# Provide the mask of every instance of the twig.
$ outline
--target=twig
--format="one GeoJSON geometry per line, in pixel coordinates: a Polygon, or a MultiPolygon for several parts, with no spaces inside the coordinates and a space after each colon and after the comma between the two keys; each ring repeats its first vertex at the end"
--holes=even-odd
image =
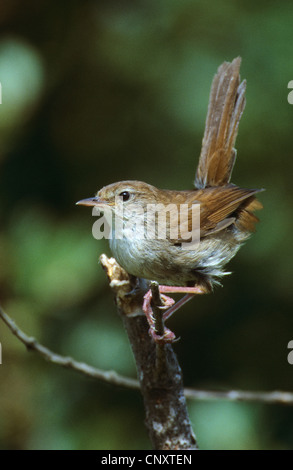
{"type": "MultiPolygon", "coordinates": [[[[152,296],[151,304],[154,318],[154,324],[156,335],[163,336],[165,328],[164,323],[163,315],[163,311],[160,307],[164,306],[163,305],[159,289],[159,284],[155,281],[151,281],[150,285],[152,296]]],[[[159,378],[159,376],[164,370],[166,366],[166,362],[165,345],[164,343],[156,343],[156,363],[155,372],[159,378]]]]}
{"type": "Polygon", "coordinates": [[[158,308],[163,306],[163,303],[160,295],[159,286],[157,282],[155,281],[151,281],[150,286],[152,293],[152,297],[151,304],[153,312],[155,325],[154,325],[157,336],[158,335],[162,336],[164,333],[164,327],[163,314],[162,309],[158,308]]]}
{"type": "MultiPolygon", "coordinates": [[[[29,350],[37,352],[45,359],[50,362],[75,371],[84,375],[89,378],[102,381],[110,384],[116,386],[140,390],[140,385],[138,380],[123,376],[113,371],[107,371],[99,369],[77,361],[70,357],[65,357],[57,354],[39,343],[33,338],[26,335],[4,311],[0,306],[0,316],[11,331],[29,350]]],[[[293,405],[293,393],[285,391],[274,391],[270,392],[260,391],[246,391],[240,390],[218,391],[212,391],[189,388],[184,388],[184,394],[187,399],[201,401],[206,401],[225,400],[235,402],[239,401],[264,403],[269,404],[274,404],[293,405]]]]}
{"type": "Polygon", "coordinates": [[[15,336],[26,346],[29,351],[37,351],[42,357],[48,361],[66,368],[74,370],[92,379],[98,379],[113,385],[136,389],[140,388],[139,387],[138,381],[132,378],[124,377],[113,371],[106,371],[95,368],[85,363],[79,362],[70,357],[67,357],[57,354],[39,343],[32,337],[27,336],[4,311],[0,306],[0,316],[15,336]]]}
{"type": "Polygon", "coordinates": [[[250,402],[255,402],[271,404],[276,404],[293,405],[293,392],[279,391],[268,392],[262,391],[259,392],[255,391],[244,391],[240,390],[220,391],[212,391],[198,390],[190,388],[185,388],[185,395],[186,399],[203,400],[209,401],[214,400],[241,401],[250,402]]]}

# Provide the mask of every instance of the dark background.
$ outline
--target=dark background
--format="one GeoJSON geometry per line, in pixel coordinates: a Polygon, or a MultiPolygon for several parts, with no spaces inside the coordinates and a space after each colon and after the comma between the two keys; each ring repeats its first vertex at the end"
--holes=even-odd
{"type": "MultiPolygon", "coordinates": [[[[91,196],[104,185],[124,179],[139,179],[162,188],[191,189],[201,144],[211,82],[219,64],[240,55],[242,59],[241,76],[247,79],[247,104],[237,141],[238,156],[232,182],[244,187],[264,187],[267,191],[259,196],[264,205],[257,231],[228,266],[233,272],[212,295],[194,299],[170,320],[169,325],[181,339],[174,347],[182,366],[186,385],[206,389],[293,390],[293,366],[287,363],[288,342],[293,339],[292,302],[292,151],[293,107],[287,101],[289,81],[293,79],[292,41],[293,4],[288,1],[235,0],[207,2],[200,0],[121,0],[89,1],[2,0],[0,8],[0,81],[2,85],[2,102],[0,111],[0,302],[24,331],[55,351],[106,369],[113,369],[125,375],[136,376],[129,345],[98,258],[102,252],[110,254],[106,241],[95,241],[91,234],[93,220],[90,210],[75,206],[76,200],[91,196]]],[[[139,393],[92,381],[47,363],[36,355],[29,354],[1,322],[2,363],[0,367],[0,449],[134,449],[151,448],[144,425],[143,405],[139,393]]],[[[189,402],[190,415],[201,449],[292,449],[293,431],[293,411],[291,407],[215,401],[211,402],[189,402]]]]}

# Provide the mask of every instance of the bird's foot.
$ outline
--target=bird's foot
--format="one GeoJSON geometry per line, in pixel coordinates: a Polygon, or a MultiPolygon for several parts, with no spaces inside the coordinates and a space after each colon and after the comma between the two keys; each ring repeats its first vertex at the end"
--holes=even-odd
{"type": "Polygon", "coordinates": [[[188,287],[168,286],[160,285],[158,287],[160,295],[161,305],[156,305],[155,308],[161,310],[166,310],[162,315],[162,319],[163,331],[158,332],[156,326],[152,304],[152,293],[151,289],[144,295],[143,310],[150,326],[149,332],[155,342],[161,344],[174,342],[176,338],[175,334],[169,329],[165,327],[164,322],[167,319],[176,311],[191,299],[196,294],[202,294],[207,292],[202,286],[188,287]],[[186,295],[180,299],[177,303],[170,297],[164,294],[167,293],[185,293],[186,295]]]}

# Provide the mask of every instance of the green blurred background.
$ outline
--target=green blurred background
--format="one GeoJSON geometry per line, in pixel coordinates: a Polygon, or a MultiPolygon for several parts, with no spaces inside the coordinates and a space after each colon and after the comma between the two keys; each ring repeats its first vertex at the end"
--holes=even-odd
{"type": "MultiPolygon", "coordinates": [[[[110,254],[107,242],[94,240],[91,234],[93,220],[90,210],[74,206],[77,200],[93,195],[96,190],[109,183],[125,179],[143,180],[162,188],[191,189],[202,139],[211,81],[219,65],[239,55],[243,58],[240,75],[248,81],[246,107],[237,141],[238,157],[232,182],[245,187],[265,187],[266,191],[260,198],[264,204],[257,232],[230,264],[233,275],[224,279],[224,286],[211,295],[195,299],[170,320],[169,325],[182,339],[174,346],[183,369],[185,385],[209,389],[293,390],[293,366],[287,363],[288,342],[293,339],[292,302],[292,168],[293,106],[288,104],[288,82],[293,79],[293,5],[290,1],[238,0],[206,2],[202,0],[99,0],[2,0],[0,7],[0,81],[2,85],[2,102],[0,111],[0,302],[24,331],[57,352],[97,366],[135,377],[135,368],[129,345],[98,258],[102,252],[110,254]]],[[[150,445],[144,425],[144,411],[140,393],[95,382],[46,362],[35,354],[29,354],[1,322],[2,362],[0,366],[0,449],[149,449],[150,445]]],[[[189,402],[190,415],[201,449],[293,449],[293,409],[285,406],[220,402],[189,402]]]]}

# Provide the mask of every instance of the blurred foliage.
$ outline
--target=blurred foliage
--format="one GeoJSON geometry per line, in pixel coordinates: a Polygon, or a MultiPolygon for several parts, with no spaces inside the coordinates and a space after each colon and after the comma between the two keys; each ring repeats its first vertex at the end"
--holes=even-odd
{"type": "MultiPolygon", "coordinates": [[[[111,182],[127,179],[143,180],[160,187],[179,189],[191,188],[202,138],[211,82],[218,65],[239,55],[243,58],[241,73],[248,81],[247,102],[237,142],[238,158],[232,182],[249,187],[264,187],[268,190],[260,196],[264,206],[257,232],[231,263],[233,273],[213,295],[195,299],[169,322],[181,340],[175,346],[184,374],[186,385],[203,388],[237,388],[261,390],[293,390],[293,370],[287,361],[287,343],[293,339],[292,304],[292,142],[293,108],[287,101],[287,83],[293,79],[292,36],[293,5],[289,1],[229,0],[210,3],[202,0],[112,0],[108,1],[2,0],[0,8],[0,81],[3,89],[0,116],[0,301],[7,311],[26,332],[56,351],[104,368],[135,376],[135,369],[129,346],[98,259],[102,252],[110,253],[106,242],[94,240],[91,234],[93,220],[88,210],[75,207],[75,201],[92,195],[99,188],[111,182]]],[[[143,404],[139,393],[94,382],[46,363],[36,355],[30,355],[0,322],[3,363],[0,367],[0,449],[138,449],[150,447],[144,424],[143,404]]],[[[293,410],[289,407],[217,402],[191,402],[189,412],[202,449],[292,449],[293,410]]]]}

